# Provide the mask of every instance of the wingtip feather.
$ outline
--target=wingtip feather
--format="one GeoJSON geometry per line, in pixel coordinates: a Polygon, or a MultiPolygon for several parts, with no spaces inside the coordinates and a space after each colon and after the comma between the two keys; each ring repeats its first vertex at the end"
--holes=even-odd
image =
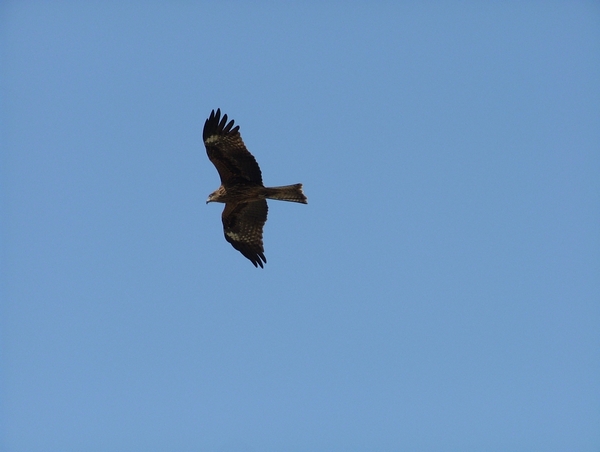
{"type": "Polygon", "coordinates": [[[221,112],[219,107],[215,112],[214,108],[205,122],[203,132],[203,141],[206,143],[207,138],[214,136],[223,136],[228,135],[230,136],[239,133],[239,125],[234,127],[235,121],[229,119],[227,114],[224,114],[221,118],[221,112]]]}

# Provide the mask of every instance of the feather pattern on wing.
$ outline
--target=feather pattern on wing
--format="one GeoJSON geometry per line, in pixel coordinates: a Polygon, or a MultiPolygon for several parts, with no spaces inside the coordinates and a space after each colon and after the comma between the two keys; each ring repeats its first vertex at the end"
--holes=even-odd
{"type": "Polygon", "coordinates": [[[231,120],[228,124],[226,113],[221,119],[221,113],[219,108],[215,113],[214,109],[205,123],[203,131],[203,139],[207,152],[209,158],[216,167],[221,179],[222,184],[230,184],[240,180],[244,180],[253,183],[262,184],[262,178],[261,171],[254,157],[250,154],[242,140],[239,130],[239,126],[233,127],[235,121],[231,120]]]}
{"type": "Polygon", "coordinates": [[[225,238],[230,243],[256,266],[263,268],[263,262],[266,263],[263,245],[263,228],[267,218],[268,207],[265,199],[251,202],[231,203],[227,203],[222,214],[222,219],[225,238]]]}

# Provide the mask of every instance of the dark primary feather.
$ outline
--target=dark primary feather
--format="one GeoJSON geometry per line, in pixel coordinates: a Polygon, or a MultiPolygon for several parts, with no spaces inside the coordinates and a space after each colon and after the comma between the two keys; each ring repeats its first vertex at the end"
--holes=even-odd
{"type": "Polygon", "coordinates": [[[249,183],[262,184],[262,178],[261,171],[255,159],[246,148],[239,132],[239,126],[233,127],[235,121],[231,120],[228,124],[226,113],[221,119],[221,111],[212,111],[204,126],[203,133],[203,139],[209,158],[216,168],[220,176],[222,184],[226,185],[230,183],[249,183]]]}
{"type": "Polygon", "coordinates": [[[266,221],[268,209],[266,200],[262,200],[249,202],[242,202],[237,204],[227,203],[222,214],[222,219],[225,238],[230,243],[256,266],[263,268],[263,262],[266,263],[264,252],[262,236],[263,234],[263,227],[266,221]]]}

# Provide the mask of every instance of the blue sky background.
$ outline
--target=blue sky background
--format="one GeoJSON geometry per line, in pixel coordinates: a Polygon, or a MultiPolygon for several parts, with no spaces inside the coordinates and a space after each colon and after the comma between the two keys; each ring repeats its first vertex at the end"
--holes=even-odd
{"type": "Polygon", "coordinates": [[[600,5],[593,1],[534,2],[62,2],[4,2],[0,7],[1,264],[0,345],[0,449],[8,451],[86,450],[343,451],[599,451],[600,433],[600,5]],[[304,183],[309,205],[272,202],[265,232],[266,268],[257,269],[223,239],[219,204],[204,205],[207,195],[219,185],[218,173],[207,159],[200,134],[207,115],[218,106],[239,124],[244,141],[260,163],[266,185],[304,183]]]}

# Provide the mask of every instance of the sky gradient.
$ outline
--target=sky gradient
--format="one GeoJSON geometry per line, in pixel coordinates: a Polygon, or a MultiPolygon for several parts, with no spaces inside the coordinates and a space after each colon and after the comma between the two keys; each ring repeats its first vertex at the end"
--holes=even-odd
{"type": "Polygon", "coordinates": [[[0,4],[0,448],[8,452],[64,450],[217,451],[599,451],[600,438],[600,6],[594,2],[306,2],[8,2],[0,4]],[[216,107],[236,121],[269,186],[303,182],[309,205],[271,201],[265,232],[266,268],[257,269],[225,241],[220,218],[222,205],[204,203],[220,180],[202,145],[202,125],[216,107]]]}

